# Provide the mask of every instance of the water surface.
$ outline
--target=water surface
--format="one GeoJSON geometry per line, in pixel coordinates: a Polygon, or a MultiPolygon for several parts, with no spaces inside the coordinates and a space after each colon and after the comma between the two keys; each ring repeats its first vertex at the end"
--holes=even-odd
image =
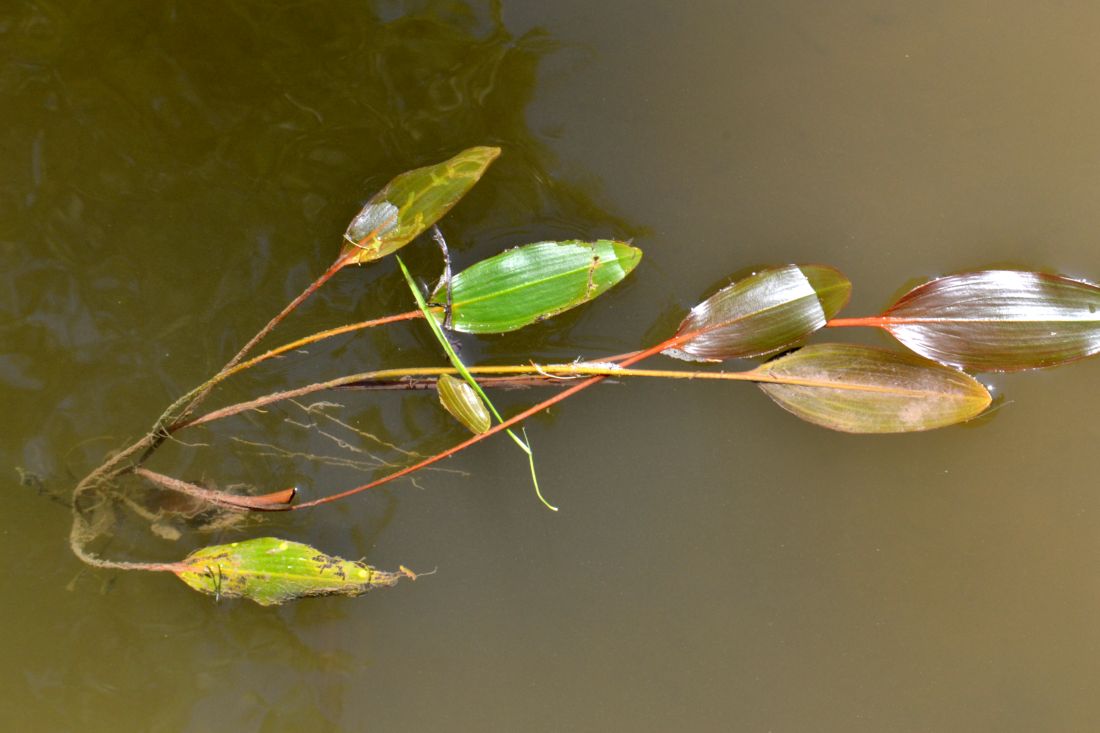
{"type": "MultiPolygon", "coordinates": [[[[847,437],[802,424],[747,385],[631,383],[592,390],[530,423],[543,489],[563,510],[553,515],[534,500],[522,455],[505,439],[484,444],[409,482],[331,506],[208,535],[187,526],[170,542],[124,512],[105,556],[172,560],[208,542],[274,533],[387,568],[439,569],[435,575],[360,599],[314,599],[275,610],[198,596],[171,577],[89,570],[68,552],[68,491],[107,453],[140,435],[170,400],[211,373],[334,258],[343,228],[362,202],[396,173],[476,144],[501,145],[505,154],[444,224],[457,261],[468,264],[513,245],[549,238],[632,237],[646,257],[628,281],[590,307],[506,337],[461,340],[468,360],[569,359],[631,350],[667,335],[688,308],[735,273],[766,263],[821,262],[841,268],[856,285],[846,316],[874,313],[905,287],[930,276],[998,264],[1100,279],[1095,243],[1100,226],[1100,57],[1094,52],[1100,12],[1093,4],[971,3],[504,3],[110,3],[28,1],[0,10],[0,97],[7,133],[0,142],[0,453],[7,521],[0,530],[7,594],[0,719],[9,730],[737,730],[754,731],[1091,730],[1099,717],[1096,555],[1100,547],[1100,502],[1094,480],[1097,362],[990,380],[1003,397],[998,413],[973,425],[911,436],[847,437]]],[[[347,450],[289,405],[165,447],[151,465],[189,480],[300,488],[311,497],[361,483],[369,465],[324,465],[279,451],[394,460],[359,434],[329,426],[347,450]]],[[[416,323],[330,343],[226,385],[221,402],[379,365],[442,363],[428,331],[416,323]]],[[[339,394],[337,415],[351,426],[416,451],[436,451],[463,438],[426,395],[339,394]]],[[[411,307],[392,263],[342,273],[285,328],[284,337],[411,307]]],[[[411,245],[407,260],[426,282],[436,278],[440,260],[428,242],[411,245]]],[[[500,405],[517,410],[533,397],[513,392],[500,405]]]]}

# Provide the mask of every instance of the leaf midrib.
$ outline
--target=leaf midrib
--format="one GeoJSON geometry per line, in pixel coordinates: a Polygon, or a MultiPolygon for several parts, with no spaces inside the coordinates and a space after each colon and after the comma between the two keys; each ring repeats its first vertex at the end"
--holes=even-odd
{"type": "Polygon", "coordinates": [[[577,273],[592,270],[593,275],[606,265],[620,262],[620,257],[616,256],[612,259],[601,259],[594,267],[590,265],[565,271],[537,280],[528,280],[513,287],[500,290],[495,290],[485,295],[460,301],[452,302],[452,309],[456,309],[500,297],[525,289],[548,283],[560,278],[572,276],[577,273]]]}
{"type": "Polygon", "coordinates": [[[753,311],[680,335],[685,340],[689,341],[714,330],[726,327],[759,315],[764,314],[784,306],[798,303],[811,298],[817,301],[823,319],[828,320],[820,293],[826,293],[843,286],[838,284],[822,290],[814,289],[811,283],[812,292],[794,299],[781,301],[753,311]]]}

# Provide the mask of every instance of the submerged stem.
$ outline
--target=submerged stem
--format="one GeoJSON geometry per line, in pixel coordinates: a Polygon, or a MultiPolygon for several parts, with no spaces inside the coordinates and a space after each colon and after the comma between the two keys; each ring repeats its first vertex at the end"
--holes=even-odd
{"type": "MultiPolygon", "coordinates": [[[[337,335],[411,319],[423,316],[418,310],[360,322],[318,332],[275,348],[251,359],[239,363],[234,366],[225,368],[206,382],[180,398],[165,414],[169,415],[180,405],[185,404],[193,396],[208,391],[224,380],[269,359],[337,335]]],[[[185,415],[166,424],[164,428],[169,434],[189,425],[184,419],[185,415]]],[[[189,404],[192,409],[197,404],[197,400],[189,404]]]]}
{"type": "Polygon", "coordinates": [[[296,495],[297,489],[293,488],[262,495],[238,495],[213,490],[140,467],[136,467],[132,472],[163,488],[190,496],[203,501],[236,510],[268,510],[273,507],[281,508],[290,503],[296,495]]]}
{"type": "Polygon", "coordinates": [[[197,393],[184,410],[182,417],[192,411],[207,395],[214,385],[223,379],[225,374],[238,365],[247,354],[302,303],[327,282],[346,265],[352,261],[357,253],[353,252],[336,260],[331,266],[289,303],[242,347],[211,380],[198,388],[197,393]]]}
{"type": "MultiPolygon", "coordinates": [[[[663,370],[637,370],[624,367],[657,352],[650,349],[623,359],[620,365],[581,362],[564,364],[541,365],[471,366],[466,369],[473,375],[499,376],[510,375],[531,380],[567,379],[571,377],[639,377],[681,379],[703,379],[737,381],[774,382],[820,386],[809,382],[756,374],[752,371],[740,372],[714,372],[663,370]]],[[[224,407],[179,424],[176,429],[193,427],[229,417],[251,410],[259,409],[275,403],[323,391],[365,383],[381,384],[388,381],[398,385],[406,381],[411,389],[419,387],[418,378],[434,378],[444,375],[455,375],[460,373],[456,367],[416,367],[379,370],[354,374],[262,396],[258,398],[224,407]]]]}
{"type": "MultiPolygon", "coordinates": [[[[567,389],[563,392],[495,425],[485,432],[474,436],[444,451],[405,468],[398,470],[369,483],[342,492],[299,504],[288,509],[299,510],[332,502],[385,484],[419,470],[457,453],[548,408],[577,393],[602,381],[607,376],[599,375],[590,377],[567,389]]],[[[636,353],[620,362],[624,367],[636,363],[682,343],[683,337],[673,337],[655,346],[636,353]]]]}
{"type": "Polygon", "coordinates": [[[220,373],[212,382],[216,383],[269,359],[320,341],[335,336],[388,324],[422,317],[420,310],[407,312],[359,322],[317,332],[270,350],[249,360],[240,363],[220,373]]]}

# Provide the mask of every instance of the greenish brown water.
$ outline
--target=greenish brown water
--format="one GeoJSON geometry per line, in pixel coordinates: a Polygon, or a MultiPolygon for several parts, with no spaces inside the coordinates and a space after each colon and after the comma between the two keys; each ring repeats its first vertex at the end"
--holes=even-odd
{"type": "MultiPolygon", "coordinates": [[[[588,308],[506,337],[460,340],[468,361],[576,358],[630,350],[666,335],[690,306],[733,273],[764,263],[821,262],[840,267],[856,285],[846,316],[874,313],[906,285],[932,275],[1003,263],[1100,280],[1100,57],[1094,49],[1100,14],[1095,4],[693,3],[450,3],[8,3],[0,15],[0,376],[0,470],[6,503],[0,541],[6,585],[0,723],[6,731],[160,731],[407,730],[1090,731],[1098,721],[1100,494],[1094,481],[1098,362],[994,379],[1001,409],[974,425],[909,436],[853,437],[802,424],[747,385],[634,383],[593,389],[529,424],[544,491],[563,511],[552,515],[533,498],[523,457],[506,439],[488,442],[409,483],[236,531],[161,540],[131,516],[102,551],[112,557],[175,559],[208,542],[273,533],[386,568],[439,569],[435,575],[357,599],[314,599],[274,610],[198,596],[170,577],[88,570],[68,552],[66,493],[108,451],[141,434],[169,401],[216,370],[266,320],[333,260],[343,228],[362,202],[396,173],[475,144],[501,145],[505,154],[444,224],[457,261],[468,264],[509,246],[545,238],[632,236],[646,257],[627,282],[588,308]]],[[[192,437],[210,446],[167,445],[151,465],[184,478],[326,493],[363,482],[360,467],[318,465],[256,444],[369,460],[339,447],[291,406],[192,437]]],[[[440,364],[430,333],[414,323],[334,342],[227,385],[222,402],[380,364],[440,364]]],[[[426,453],[462,439],[428,395],[339,394],[340,417],[357,428],[426,453]]],[[[399,274],[386,263],[341,274],[285,328],[284,337],[411,307],[399,274]]],[[[407,260],[427,281],[436,277],[439,255],[418,243],[407,260]]],[[[392,456],[327,426],[324,430],[386,460],[392,456]]],[[[515,411],[532,397],[512,392],[500,404],[515,411]]]]}

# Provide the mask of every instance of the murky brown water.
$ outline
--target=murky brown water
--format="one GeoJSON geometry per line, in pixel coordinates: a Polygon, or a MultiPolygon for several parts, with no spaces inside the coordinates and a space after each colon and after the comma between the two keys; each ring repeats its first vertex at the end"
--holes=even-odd
{"type": "MultiPolygon", "coordinates": [[[[506,3],[498,17],[490,5],[457,3],[91,3],[27,1],[0,7],[0,395],[0,458],[6,503],[0,541],[6,586],[0,716],[5,731],[158,731],[407,730],[1090,731],[1099,721],[1100,492],[1095,483],[1099,363],[990,380],[1004,397],[1000,411],[975,425],[912,436],[850,437],[801,424],[747,385],[634,383],[592,390],[529,425],[544,490],[563,510],[553,515],[534,500],[522,455],[505,439],[484,444],[411,483],[235,532],[161,540],[130,518],[103,552],[114,557],[174,559],[207,542],[273,533],[384,567],[438,568],[437,575],[358,599],[316,599],[273,610],[198,596],[170,577],[88,570],[68,552],[66,493],[108,451],[141,434],[171,399],[217,369],[269,316],[332,261],[348,218],[391,175],[474,144],[500,144],[505,155],[445,223],[457,260],[468,264],[508,246],[544,238],[631,236],[647,255],[629,281],[589,308],[507,337],[461,340],[468,361],[568,358],[626,351],[666,335],[686,309],[731,274],[757,264],[818,261],[841,267],[856,285],[848,316],[874,312],[915,279],[1000,263],[1100,279],[1100,60],[1096,4],[659,3],[506,3]]],[[[369,460],[295,424],[303,412],[293,406],[192,437],[209,447],[170,445],[152,465],[189,479],[300,487],[312,497],[362,482],[361,466],[319,466],[260,444],[369,460]]],[[[379,364],[438,364],[440,358],[424,325],[406,324],[321,347],[228,385],[223,402],[379,364]]],[[[434,451],[463,437],[426,396],[339,394],[342,420],[418,451],[434,451]]],[[[410,307],[392,262],[341,275],[284,330],[283,337],[410,307]]],[[[409,263],[433,280],[439,258],[428,244],[410,247],[409,263]]],[[[514,410],[532,396],[510,393],[500,403],[514,410]]]]}

